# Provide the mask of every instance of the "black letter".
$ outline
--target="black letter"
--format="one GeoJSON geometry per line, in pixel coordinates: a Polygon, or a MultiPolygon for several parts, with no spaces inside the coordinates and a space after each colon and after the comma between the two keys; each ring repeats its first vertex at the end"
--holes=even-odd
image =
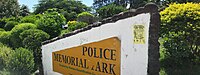
{"type": "Polygon", "coordinates": [[[116,58],[114,58],[116,50],[111,50],[111,60],[114,60],[115,62],[116,58]]]}
{"type": "Polygon", "coordinates": [[[102,72],[106,73],[104,71],[105,70],[106,72],[107,74],[108,73],[106,67],[107,69],[107,64],[102,62],[103,64],[102,68],[103,66],[102,70],[103,70],[102,72]]]}
{"type": "Polygon", "coordinates": [[[88,56],[92,57],[93,53],[93,50],[90,46],[88,49],[88,56]],[[91,52],[90,53],[90,51],[91,51],[91,52]]]}
{"type": "Polygon", "coordinates": [[[116,75],[114,71],[114,68],[115,64],[110,64],[110,74],[112,74],[116,75]]]}
{"type": "Polygon", "coordinates": [[[97,68],[99,72],[101,72],[100,65],[98,61],[96,67],[95,71],[97,71],[97,68]]]}
{"type": "Polygon", "coordinates": [[[106,57],[106,52],[107,50],[110,51],[109,49],[105,49],[104,52],[104,58],[108,60],[110,59],[106,57]]]}
{"type": "Polygon", "coordinates": [[[97,52],[96,53],[96,48],[94,48],[94,56],[95,58],[99,58],[99,56],[96,56],[97,52]]]}
{"type": "Polygon", "coordinates": [[[82,50],[83,52],[83,56],[85,51],[86,52],[87,51],[87,47],[83,46],[82,50]]]}

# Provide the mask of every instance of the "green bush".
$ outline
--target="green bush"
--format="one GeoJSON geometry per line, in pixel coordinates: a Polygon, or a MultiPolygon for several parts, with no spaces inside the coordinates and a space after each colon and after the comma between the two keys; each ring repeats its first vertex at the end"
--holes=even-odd
{"type": "Polygon", "coordinates": [[[10,60],[9,64],[8,69],[11,73],[13,75],[29,75],[33,73],[34,72],[33,68],[34,70],[34,64],[35,66],[34,61],[34,60],[32,52],[27,49],[23,48],[17,48],[13,53],[10,60]]]}
{"type": "Polygon", "coordinates": [[[3,28],[0,28],[0,32],[5,31],[3,28]]]}
{"type": "Polygon", "coordinates": [[[4,28],[4,26],[5,26],[7,22],[11,21],[18,22],[20,21],[21,17],[15,17],[5,18],[6,17],[0,19],[0,28],[4,28]]]}
{"type": "Polygon", "coordinates": [[[22,47],[22,38],[21,40],[19,36],[20,34],[21,33],[26,30],[31,29],[36,29],[37,26],[31,23],[21,23],[23,24],[16,25],[11,31],[11,35],[10,39],[11,43],[11,46],[15,48],[22,47]]]}
{"type": "Polygon", "coordinates": [[[41,48],[41,43],[46,40],[50,38],[50,35],[49,35],[45,32],[41,30],[35,29],[28,29],[30,30],[26,30],[21,33],[19,37],[21,38],[19,39],[22,39],[23,46],[28,49],[32,51],[35,59],[34,60],[36,64],[36,68],[37,66],[38,65],[42,63],[41,59],[42,55],[41,51],[42,53],[40,46],[41,48]]]}
{"type": "Polygon", "coordinates": [[[79,14],[78,13],[77,19],[78,21],[83,22],[90,24],[94,22],[95,22],[95,18],[94,15],[91,14],[87,12],[83,12],[79,14]]]}
{"type": "Polygon", "coordinates": [[[104,6],[98,9],[97,8],[97,13],[98,13],[100,18],[105,18],[110,17],[116,14],[120,14],[118,13],[122,12],[126,10],[123,6],[121,6],[114,4],[110,4],[105,6],[104,6]]]}
{"type": "Polygon", "coordinates": [[[5,24],[7,23],[5,18],[1,18],[3,19],[0,19],[0,28],[4,28],[5,24]]]}
{"type": "Polygon", "coordinates": [[[166,50],[165,55],[168,60],[167,65],[176,66],[180,65],[178,66],[184,65],[184,63],[199,63],[200,61],[200,34],[200,12],[200,4],[190,3],[183,4],[179,4],[173,3],[175,4],[170,4],[164,11],[160,12],[161,16],[161,20],[162,22],[161,27],[160,31],[161,30],[160,35],[163,40],[164,38],[164,42],[163,45],[165,49],[166,50]]]}
{"type": "Polygon", "coordinates": [[[2,31],[4,32],[0,32],[0,42],[9,46],[10,46],[10,36],[11,36],[10,32],[2,31]]]}
{"type": "Polygon", "coordinates": [[[66,30],[62,30],[60,36],[63,36],[61,35],[66,34],[70,32],[68,29],[64,29],[66,30]]]}
{"type": "Polygon", "coordinates": [[[10,31],[14,26],[18,24],[19,23],[14,21],[10,21],[8,22],[7,22],[5,26],[4,25],[4,29],[7,31],[10,31]]]}
{"type": "Polygon", "coordinates": [[[38,15],[31,15],[23,17],[20,21],[22,23],[31,23],[36,24],[37,20],[38,20],[43,16],[40,14],[36,14],[38,15]]]}
{"type": "Polygon", "coordinates": [[[49,39],[50,35],[49,35],[45,32],[41,30],[37,29],[28,29],[30,30],[26,30],[21,33],[20,33],[19,37],[21,38],[19,39],[22,39],[23,46],[29,49],[33,50],[37,48],[40,48],[41,44],[41,42],[45,41],[45,40],[49,39]]]}
{"type": "Polygon", "coordinates": [[[0,44],[0,65],[1,63],[0,67],[0,71],[7,68],[9,65],[10,59],[12,58],[11,55],[13,52],[14,51],[10,48],[6,46],[1,43],[0,44]]]}
{"type": "Polygon", "coordinates": [[[62,28],[63,25],[65,25],[65,20],[66,20],[64,16],[56,12],[52,12],[48,13],[46,12],[41,19],[37,22],[38,28],[44,31],[50,35],[50,38],[56,37],[56,36],[60,35],[62,28]]]}
{"type": "Polygon", "coordinates": [[[74,21],[70,21],[67,23],[68,27],[67,29],[70,31],[74,31],[74,30],[82,28],[88,25],[87,23],[74,21]]]}

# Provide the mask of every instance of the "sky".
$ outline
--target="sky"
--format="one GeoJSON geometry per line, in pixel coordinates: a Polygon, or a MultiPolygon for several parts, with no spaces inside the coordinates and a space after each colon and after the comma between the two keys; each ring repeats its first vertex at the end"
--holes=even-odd
{"type": "MultiPolygon", "coordinates": [[[[33,12],[34,11],[33,6],[34,8],[34,5],[38,4],[38,0],[18,0],[20,5],[25,4],[23,5],[27,5],[30,11],[33,12]]],[[[82,3],[90,7],[91,5],[92,7],[93,0],[79,0],[83,2],[82,3]]]]}

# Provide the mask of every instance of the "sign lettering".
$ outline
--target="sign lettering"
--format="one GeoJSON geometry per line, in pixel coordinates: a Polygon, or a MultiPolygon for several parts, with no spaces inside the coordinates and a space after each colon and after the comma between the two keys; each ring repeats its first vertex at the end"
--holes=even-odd
{"type": "Polygon", "coordinates": [[[94,42],[92,43],[86,44],[79,46],[58,51],[52,53],[53,69],[53,71],[66,75],[83,75],[87,74],[92,75],[119,75],[120,73],[120,40],[116,37],[112,37],[114,38],[109,38],[98,42],[94,42]]]}

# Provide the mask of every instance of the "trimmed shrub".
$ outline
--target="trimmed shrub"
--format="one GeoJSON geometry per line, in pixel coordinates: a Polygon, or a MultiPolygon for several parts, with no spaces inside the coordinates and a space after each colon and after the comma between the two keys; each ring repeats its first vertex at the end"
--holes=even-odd
{"type": "Polygon", "coordinates": [[[62,30],[60,36],[63,36],[61,35],[66,34],[70,32],[68,29],[64,29],[66,30],[62,30]]]}
{"type": "Polygon", "coordinates": [[[33,71],[35,63],[34,65],[34,58],[32,52],[27,49],[23,48],[17,48],[13,53],[8,66],[8,70],[12,73],[10,74],[17,75],[29,75],[33,73],[35,71],[33,71]]]}
{"type": "Polygon", "coordinates": [[[67,29],[70,31],[74,31],[74,30],[82,28],[88,25],[87,23],[83,22],[71,21],[70,21],[67,23],[68,27],[67,29]]]}
{"type": "Polygon", "coordinates": [[[14,26],[18,24],[19,23],[14,21],[10,21],[8,22],[7,22],[5,26],[4,25],[4,29],[7,31],[10,31],[14,26]]]}
{"type": "Polygon", "coordinates": [[[191,3],[181,4],[173,3],[175,4],[170,4],[164,11],[160,12],[161,16],[161,20],[162,22],[161,27],[160,31],[161,29],[160,35],[163,40],[164,40],[163,45],[166,51],[165,54],[166,58],[169,60],[168,65],[172,64],[175,66],[179,65],[183,65],[185,63],[199,63],[200,61],[200,34],[200,11],[200,4],[191,3]]]}
{"type": "Polygon", "coordinates": [[[100,18],[105,18],[110,17],[116,14],[120,14],[119,13],[124,11],[127,9],[125,8],[122,6],[121,6],[114,4],[110,4],[105,6],[104,6],[98,9],[97,8],[97,13],[98,13],[100,18]]]}
{"type": "Polygon", "coordinates": [[[90,24],[94,22],[95,22],[95,18],[94,15],[91,14],[87,12],[83,12],[79,14],[78,13],[77,19],[78,21],[83,22],[90,24]]]}
{"type": "Polygon", "coordinates": [[[37,22],[38,28],[42,30],[50,35],[50,38],[56,37],[56,36],[60,35],[62,29],[62,25],[65,25],[65,20],[66,20],[64,16],[56,12],[49,12],[51,13],[46,12],[41,19],[37,22]]]}
{"type": "Polygon", "coordinates": [[[20,22],[23,23],[31,23],[36,24],[37,20],[38,20],[43,16],[40,14],[36,14],[38,15],[32,15],[23,17],[20,22]]]}
{"type": "Polygon", "coordinates": [[[9,65],[10,60],[12,57],[11,56],[13,52],[13,50],[5,45],[4,46],[1,42],[0,45],[0,62],[1,66],[0,64],[0,70],[6,69],[9,65]]]}
{"type": "Polygon", "coordinates": [[[0,32],[0,42],[9,46],[10,46],[10,36],[11,36],[10,32],[2,31],[4,32],[0,32]]]}
{"type": "Polygon", "coordinates": [[[37,66],[37,65],[42,63],[41,56],[42,58],[41,47],[42,45],[41,44],[42,42],[50,38],[50,35],[49,35],[45,32],[41,30],[35,29],[28,29],[30,30],[26,30],[21,33],[19,37],[21,38],[19,39],[22,39],[23,46],[28,49],[32,51],[33,53],[34,58],[35,58],[34,60],[36,64],[36,68],[37,66]]]}
{"type": "Polygon", "coordinates": [[[0,28],[0,32],[5,31],[3,28],[0,28]]]}
{"type": "Polygon", "coordinates": [[[16,48],[21,47],[22,47],[22,38],[21,40],[19,36],[20,34],[21,33],[26,30],[31,29],[36,29],[36,25],[35,25],[31,23],[21,23],[23,24],[16,25],[11,31],[11,35],[10,40],[12,44],[11,43],[12,47],[16,48]]]}

